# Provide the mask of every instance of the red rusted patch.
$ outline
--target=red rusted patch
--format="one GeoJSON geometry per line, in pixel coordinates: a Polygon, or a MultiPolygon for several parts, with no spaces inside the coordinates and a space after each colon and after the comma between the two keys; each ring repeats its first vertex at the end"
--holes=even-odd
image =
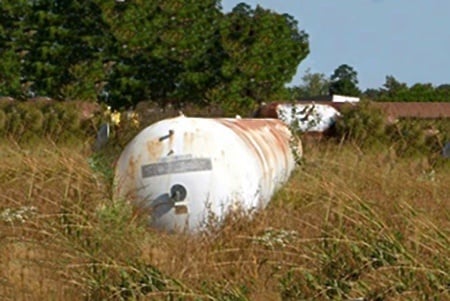
{"type": "Polygon", "coordinates": [[[256,122],[250,122],[250,120],[246,120],[242,122],[235,122],[239,120],[237,119],[233,120],[229,119],[217,119],[217,121],[229,128],[233,131],[240,137],[241,137],[244,142],[260,161],[260,165],[263,166],[265,162],[265,158],[258,150],[257,146],[249,135],[249,131],[253,129],[259,130],[262,126],[266,125],[260,120],[251,120],[256,122]],[[244,122],[247,125],[243,125],[244,122]]]}
{"type": "Polygon", "coordinates": [[[277,119],[278,117],[278,113],[277,108],[279,104],[278,102],[274,102],[272,103],[260,105],[256,111],[254,112],[253,117],[258,118],[272,118],[277,119]]]}
{"type": "Polygon", "coordinates": [[[215,119],[232,130],[246,143],[249,148],[255,155],[259,161],[265,176],[270,176],[274,171],[272,168],[278,160],[284,161],[285,166],[288,166],[288,158],[290,150],[289,140],[290,138],[290,131],[284,123],[277,119],[215,119]]]}
{"type": "MultiPolygon", "coordinates": [[[[289,142],[290,137],[285,137],[287,136],[281,137],[280,135],[280,131],[274,131],[273,127],[272,129],[271,127],[270,130],[277,141],[277,145],[278,145],[282,148],[282,152],[285,154],[290,151],[291,151],[290,147],[289,142]],[[288,141],[288,144],[286,144],[286,141],[288,141]]],[[[284,156],[284,162],[285,166],[288,166],[288,157],[286,156],[284,156]]]]}
{"type": "Polygon", "coordinates": [[[256,119],[258,118],[250,119],[225,119],[227,118],[222,119],[218,118],[220,119],[215,119],[224,124],[229,124],[226,126],[234,128],[237,127],[244,129],[246,131],[254,129],[255,130],[262,130],[260,129],[266,126],[276,127],[276,125],[280,125],[284,127],[284,123],[276,119],[256,119]],[[233,125],[229,126],[227,126],[231,124],[233,125]]]}
{"type": "MultiPolygon", "coordinates": [[[[287,135],[283,135],[278,129],[270,127],[269,129],[270,131],[277,141],[277,145],[278,145],[283,148],[283,152],[287,151],[287,149],[289,146],[290,145],[286,145],[285,141],[290,138],[285,136],[287,135]],[[284,136],[281,136],[282,135],[284,136]]],[[[283,127],[285,127],[284,124],[283,127]]]]}

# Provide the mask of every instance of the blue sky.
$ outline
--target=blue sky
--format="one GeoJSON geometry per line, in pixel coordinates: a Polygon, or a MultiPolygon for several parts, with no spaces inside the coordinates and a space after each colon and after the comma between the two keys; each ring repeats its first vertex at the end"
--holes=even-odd
{"type": "Polygon", "coordinates": [[[309,34],[310,53],[306,59],[300,63],[296,75],[290,84],[297,85],[301,82],[301,77],[309,66],[313,72],[325,73],[328,77],[340,64],[347,64],[353,67],[358,73],[359,85],[361,89],[381,87],[385,81],[386,75],[393,75],[396,79],[409,85],[416,83],[431,83],[436,86],[445,83],[450,84],[450,0],[258,0],[222,0],[222,7],[226,13],[242,1],[254,7],[258,4],[263,7],[277,12],[290,14],[299,22],[298,27],[309,34]]]}

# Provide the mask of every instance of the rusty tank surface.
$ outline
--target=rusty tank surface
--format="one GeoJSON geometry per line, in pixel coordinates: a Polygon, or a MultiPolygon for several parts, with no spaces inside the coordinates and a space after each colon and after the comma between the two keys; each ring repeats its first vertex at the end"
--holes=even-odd
{"type": "Polygon", "coordinates": [[[166,230],[195,232],[203,228],[208,222],[209,216],[220,222],[229,211],[236,208],[249,212],[266,207],[275,191],[283,185],[289,178],[296,165],[296,157],[302,155],[301,142],[292,136],[287,126],[281,121],[274,119],[193,118],[181,116],[176,118],[166,119],[152,124],[139,133],[125,148],[116,162],[114,180],[116,196],[132,202],[137,209],[148,214],[150,226],[166,230]]]}

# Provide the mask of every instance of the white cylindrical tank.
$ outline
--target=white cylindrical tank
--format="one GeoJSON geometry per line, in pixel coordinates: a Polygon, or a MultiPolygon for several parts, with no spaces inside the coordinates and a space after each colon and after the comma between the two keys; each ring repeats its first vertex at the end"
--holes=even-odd
{"type": "Polygon", "coordinates": [[[295,105],[289,104],[279,105],[277,108],[278,117],[287,124],[295,127],[304,132],[323,132],[328,129],[334,124],[336,119],[340,114],[333,106],[321,104],[296,104],[295,105]]]}
{"type": "Polygon", "coordinates": [[[248,212],[266,206],[277,189],[287,181],[295,166],[295,157],[302,154],[301,142],[294,138],[286,125],[281,121],[274,119],[232,119],[192,118],[181,116],[156,122],[144,129],[125,147],[116,164],[114,181],[116,195],[131,201],[140,210],[148,211],[150,225],[164,230],[186,230],[193,232],[202,228],[207,222],[209,217],[214,217],[220,221],[230,209],[238,207],[248,212]]]}

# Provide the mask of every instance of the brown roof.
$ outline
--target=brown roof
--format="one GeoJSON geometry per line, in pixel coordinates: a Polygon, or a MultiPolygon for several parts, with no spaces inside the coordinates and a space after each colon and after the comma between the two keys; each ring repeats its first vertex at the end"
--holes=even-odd
{"type": "Polygon", "coordinates": [[[380,108],[387,113],[390,117],[399,118],[423,118],[427,119],[442,118],[450,118],[450,102],[374,102],[375,106],[380,108]]]}
{"type": "MultiPolygon", "coordinates": [[[[377,107],[381,109],[387,114],[389,118],[420,118],[427,119],[450,118],[450,102],[371,102],[377,107]]],[[[272,102],[272,103],[261,105],[255,113],[254,117],[277,118],[276,107],[280,104],[293,102],[272,102]]],[[[359,102],[339,102],[307,100],[300,100],[293,103],[307,104],[311,104],[311,103],[328,105],[333,107],[340,112],[344,106],[354,105],[357,106],[359,102]]]]}

